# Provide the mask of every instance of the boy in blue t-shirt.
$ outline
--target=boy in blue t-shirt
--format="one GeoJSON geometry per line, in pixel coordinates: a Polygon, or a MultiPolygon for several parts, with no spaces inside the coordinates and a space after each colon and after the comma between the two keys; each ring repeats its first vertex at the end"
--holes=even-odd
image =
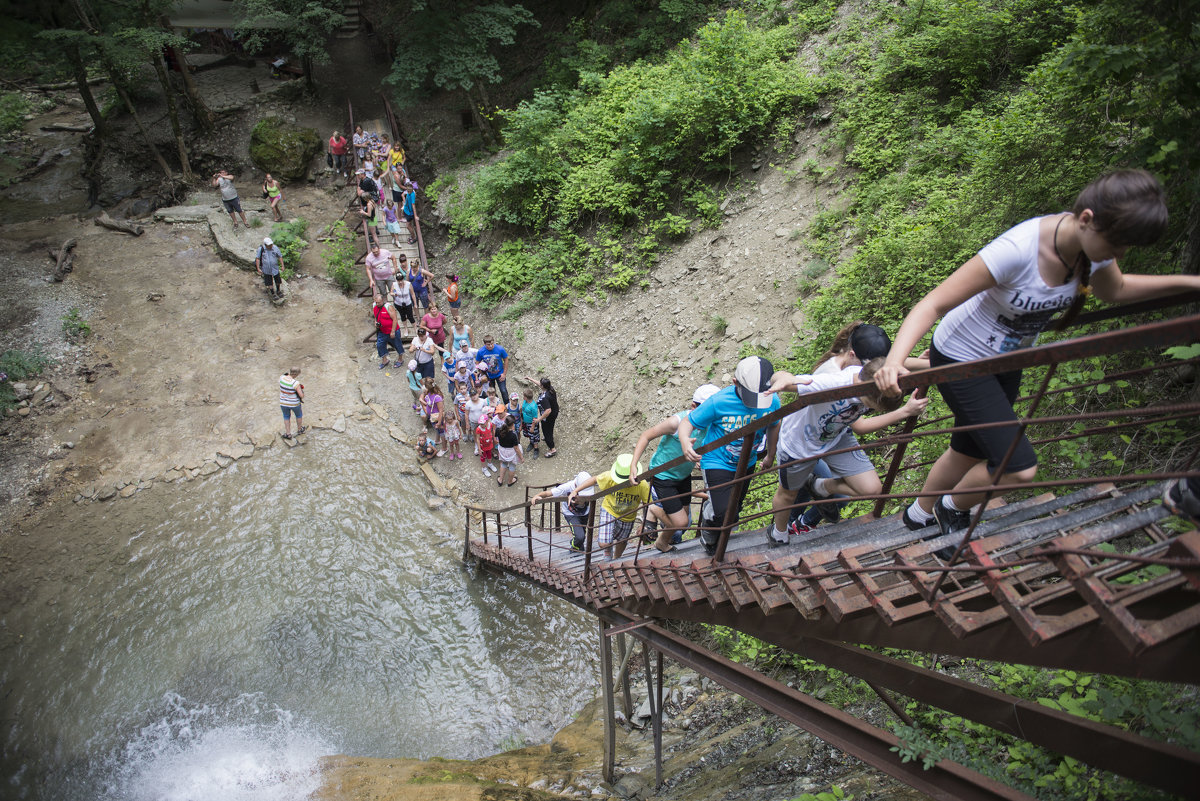
{"type": "Polygon", "coordinates": [[[539,414],[539,410],[535,399],[535,395],[532,389],[526,388],[523,392],[524,401],[521,406],[522,424],[521,429],[523,434],[528,440],[533,458],[537,458],[539,454],[538,448],[541,440],[540,425],[536,420],[539,414]]]}
{"type": "MultiPolygon", "coordinates": [[[[698,450],[744,426],[779,409],[781,405],[777,397],[768,394],[774,369],[769,361],[761,357],[747,357],[739,362],[735,372],[734,385],[721,390],[685,416],[680,422],[677,435],[684,455],[691,461],[700,463],[709,498],[702,509],[701,540],[709,556],[715,554],[718,538],[717,527],[723,524],[734,486],[717,486],[734,480],[742,447],[746,447],[745,436],[700,455],[698,450]],[[707,429],[698,448],[693,446],[691,437],[693,429],[707,429]]],[[[775,423],[754,433],[747,468],[751,472],[757,463],[758,451],[765,441],[764,468],[769,468],[774,461],[779,425],[775,423]]]]}
{"type": "Polygon", "coordinates": [[[509,403],[509,396],[506,383],[508,353],[503,347],[496,344],[492,336],[488,335],[484,339],[484,347],[479,349],[476,353],[476,358],[487,366],[487,375],[489,384],[498,389],[505,404],[509,403]]]}

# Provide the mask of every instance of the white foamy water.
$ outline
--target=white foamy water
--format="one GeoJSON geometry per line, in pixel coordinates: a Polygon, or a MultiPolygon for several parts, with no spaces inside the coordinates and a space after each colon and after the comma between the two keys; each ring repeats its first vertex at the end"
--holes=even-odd
{"type": "Polygon", "coordinates": [[[163,717],[142,727],[124,747],[110,758],[110,778],[104,798],[139,801],[295,801],[309,797],[320,785],[319,758],[336,751],[336,746],[298,722],[290,712],[276,708],[263,708],[260,696],[241,696],[221,710],[210,705],[193,705],[180,696],[172,694],[163,699],[167,710],[163,717]]]}

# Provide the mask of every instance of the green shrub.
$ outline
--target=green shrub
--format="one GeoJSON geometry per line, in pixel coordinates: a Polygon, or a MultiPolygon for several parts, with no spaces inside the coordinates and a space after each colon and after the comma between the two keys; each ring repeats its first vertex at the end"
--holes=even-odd
{"type": "Polygon", "coordinates": [[[81,316],[81,311],[77,308],[73,307],[61,319],[63,332],[68,340],[72,342],[76,342],[89,336],[92,332],[92,328],[89,322],[81,316]]]}
{"type": "Polygon", "coordinates": [[[768,130],[786,114],[816,101],[820,85],[793,57],[798,26],[759,28],[741,12],[733,11],[707,24],[656,63],[641,61],[613,68],[606,76],[583,69],[574,88],[545,88],[503,115],[506,151],[502,158],[477,170],[470,181],[445,176],[432,184],[433,195],[454,236],[473,236],[494,225],[518,226],[524,235],[467,275],[471,290],[488,304],[527,288],[561,308],[573,297],[572,290],[595,285],[618,292],[640,282],[664,245],[689,233],[694,219],[702,225],[716,225],[721,217],[717,194],[704,179],[727,171],[732,152],[768,130]]]}
{"type": "Polygon", "coordinates": [[[20,129],[24,123],[24,115],[30,111],[30,103],[25,96],[18,92],[5,92],[0,95],[0,135],[6,135],[20,129]]]}
{"type": "Polygon", "coordinates": [[[355,264],[355,244],[356,238],[343,221],[339,221],[333,226],[322,256],[325,263],[327,274],[342,291],[351,291],[361,275],[355,264]]]}
{"type": "Polygon", "coordinates": [[[303,238],[307,232],[308,222],[303,218],[297,218],[291,221],[275,223],[272,229],[271,238],[281,251],[283,260],[283,268],[281,272],[284,281],[290,281],[294,276],[301,257],[309,243],[303,238]]]}
{"type": "Polygon", "coordinates": [[[13,349],[0,353],[0,410],[6,410],[16,405],[15,394],[11,385],[37,376],[53,362],[38,351],[31,353],[13,349]]]}

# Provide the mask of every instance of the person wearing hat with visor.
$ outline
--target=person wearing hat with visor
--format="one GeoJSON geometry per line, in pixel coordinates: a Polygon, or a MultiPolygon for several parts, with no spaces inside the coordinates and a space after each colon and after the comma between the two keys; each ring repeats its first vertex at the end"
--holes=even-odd
{"type": "Polygon", "coordinates": [[[595,529],[597,542],[604,548],[607,558],[615,559],[621,556],[637,522],[640,507],[648,502],[650,497],[650,486],[647,481],[633,481],[630,476],[643,471],[640,465],[634,466],[632,454],[618,455],[609,470],[582,482],[568,495],[568,501],[578,506],[578,498],[587,488],[595,486],[600,493],[618,486],[615,491],[603,496],[601,506],[596,515],[595,529]]]}
{"type": "Polygon", "coordinates": [[[781,404],[776,396],[768,393],[774,371],[772,364],[763,357],[746,357],[739,362],[735,371],[734,384],[717,392],[680,420],[677,435],[683,453],[691,462],[699,462],[710,499],[703,506],[700,538],[709,556],[715,554],[719,535],[716,529],[723,524],[734,485],[720,486],[734,480],[742,447],[751,448],[746,470],[751,471],[755,468],[759,449],[765,440],[766,453],[762,465],[767,469],[773,464],[779,431],[778,422],[756,431],[750,444],[743,437],[700,455],[692,440],[694,430],[706,429],[700,447],[707,445],[779,409],[781,404]]]}
{"type": "Polygon", "coordinates": [[[282,253],[270,237],[265,237],[262,244],[257,251],[255,259],[256,272],[263,278],[265,286],[272,298],[283,298],[281,271],[282,267],[282,253]]]}
{"type": "MultiPolygon", "coordinates": [[[[658,527],[659,532],[654,545],[661,553],[674,550],[674,539],[677,533],[681,534],[690,522],[690,509],[693,463],[685,460],[679,465],[654,474],[651,478],[651,525],[658,527]]],[[[633,452],[634,463],[639,463],[643,452],[652,440],[660,439],[649,465],[650,471],[684,455],[677,434],[680,421],[691,411],[696,409],[712,396],[719,392],[720,388],[712,384],[706,384],[697,388],[688,409],[668,417],[641,433],[633,452]]],[[[704,429],[693,429],[693,438],[704,438],[704,429]]]]}
{"type": "MultiPolygon", "coordinates": [[[[805,533],[810,528],[788,523],[789,511],[799,490],[806,490],[810,497],[825,499],[833,495],[850,496],[872,495],[882,492],[882,485],[873,464],[861,449],[855,435],[875,432],[909,417],[920,415],[929,403],[926,397],[912,397],[902,405],[899,397],[881,397],[875,391],[860,396],[813,404],[788,415],[781,424],[778,449],[780,482],[772,502],[774,525],[768,532],[767,544],[772,547],[788,543],[788,535],[805,533]],[[817,456],[823,455],[830,476],[816,477],[817,456]],[[868,411],[881,412],[877,417],[863,418],[868,411]]],[[[860,383],[874,388],[869,380],[882,365],[891,342],[879,327],[857,323],[847,329],[846,347],[840,348],[841,336],[810,376],[796,376],[781,370],[773,376],[770,392],[794,391],[802,395],[860,383]]],[[[833,504],[820,504],[816,508],[821,516],[836,520],[838,516],[833,504]]]]}
{"type": "Polygon", "coordinates": [[[592,477],[585,471],[581,471],[570,481],[562,483],[552,488],[539,492],[530,499],[534,502],[550,498],[562,498],[562,513],[572,533],[571,551],[582,552],[586,545],[586,527],[590,504],[589,498],[595,493],[594,484],[580,490],[575,502],[571,502],[569,496],[592,477]]]}

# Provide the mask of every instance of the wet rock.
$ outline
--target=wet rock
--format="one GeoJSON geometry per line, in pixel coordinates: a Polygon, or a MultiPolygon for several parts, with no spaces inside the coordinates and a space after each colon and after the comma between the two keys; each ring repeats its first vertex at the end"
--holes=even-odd
{"type": "Polygon", "coordinates": [[[97,494],[95,499],[102,501],[106,501],[116,497],[118,491],[116,487],[112,485],[105,485],[97,494]]]}
{"type": "Polygon", "coordinates": [[[181,479],[184,477],[184,473],[177,469],[171,469],[164,472],[161,477],[163,481],[170,483],[181,479]]]}
{"type": "Polygon", "coordinates": [[[339,414],[332,424],[332,430],[338,433],[344,433],[346,430],[346,424],[345,415],[339,414]]]}
{"type": "Polygon", "coordinates": [[[201,223],[206,221],[209,213],[215,210],[221,210],[220,206],[214,203],[196,205],[174,206],[157,209],[153,215],[153,220],[170,223],[201,223]]]}
{"type": "Polygon", "coordinates": [[[387,410],[381,405],[377,403],[369,403],[369,408],[382,420],[388,420],[390,416],[387,410]]]}
{"type": "Polygon", "coordinates": [[[404,431],[398,427],[393,425],[394,426],[389,427],[388,433],[395,441],[407,444],[407,436],[404,431]]]}
{"type": "Polygon", "coordinates": [[[289,448],[293,448],[300,444],[296,437],[290,437],[282,440],[285,445],[289,448]]]}
{"type": "Polygon", "coordinates": [[[122,488],[119,492],[120,497],[125,498],[130,497],[138,491],[138,485],[129,484],[122,488]]]}
{"type": "Polygon", "coordinates": [[[363,404],[370,405],[375,397],[372,389],[367,384],[361,384],[359,387],[360,394],[363,404]]]}
{"type": "Polygon", "coordinates": [[[213,461],[207,461],[197,471],[199,476],[207,476],[217,472],[220,469],[217,463],[213,461]]]}
{"type": "Polygon", "coordinates": [[[259,121],[252,131],[249,151],[251,159],[258,167],[282,180],[289,181],[306,179],[310,163],[322,148],[323,140],[315,129],[297,127],[276,116],[270,116],[259,121]]]}
{"type": "Polygon", "coordinates": [[[221,468],[223,468],[227,466],[233,462],[231,458],[219,455],[218,453],[215,460],[216,464],[221,468]]]}
{"type": "Polygon", "coordinates": [[[437,497],[429,497],[427,500],[427,505],[429,509],[437,509],[443,507],[447,502],[447,498],[437,497]]]}
{"type": "Polygon", "coordinates": [[[650,792],[650,787],[644,778],[638,773],[631,773],[625,775],[618,781],[614,787],[617,794],[626,799],[640,799],[648,796],[650,792]]]}
{"type": "Polygon", "coordinates": [[[17,410],[18,416],[27,417],[30,413],[30,409],[27,407],[22,407],[17,410]]]}

